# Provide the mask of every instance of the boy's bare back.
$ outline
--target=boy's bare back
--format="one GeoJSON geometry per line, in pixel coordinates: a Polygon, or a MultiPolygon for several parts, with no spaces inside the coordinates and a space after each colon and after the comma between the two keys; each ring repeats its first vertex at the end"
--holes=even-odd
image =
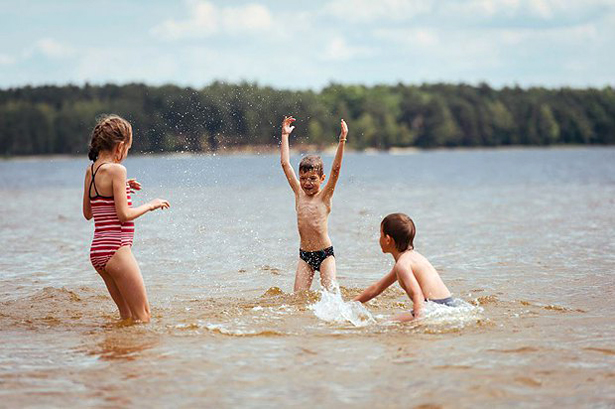
{"type": "MultiPolygon", "coordinates": [[[[437,271],[429,261],[422,255],[415,250],[411,250],[401,254],[394,267],[398,273],[409,272],[412,274],[418,283],[425,299],[441,299],[450,297],[450,293],[437,271]]],[[[400,285],[404,286],[404,280],[400,280],[400,285]]]]}

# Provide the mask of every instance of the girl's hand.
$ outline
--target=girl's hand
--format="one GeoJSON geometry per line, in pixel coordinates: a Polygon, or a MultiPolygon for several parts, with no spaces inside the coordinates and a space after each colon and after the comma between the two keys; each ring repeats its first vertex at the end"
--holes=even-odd
{"type": "Polygon", "coordinates": [[[282,124],[282,134],[285,135],[289,135],[293,131],[295,127],[290,125],[295,121],[297,120],[291,116],[285,116],[283,121],[282,124]]]}
{"type": "Polygon", "coordinates": [[[129,179],[128,178],[127,183],[131,190],[131,193],[134,193],[135,190],[141,190],[141,186],[139,182],[136,179],[132,178],[134,179],[129,179]]]}
{"type": "Polygon", "coordinates": [[[159,199],[158,198],[153,200],[149,203],[151,212],[152,211],[158,209],[167,209],[171,206],[167,200],[159,199]]]}
{"type": "Polygon", "coordinates": [[[344,142],[347,138],[348,131],[348,127],[346,123],[342,118],[341,120],[341,125],[340,140],[344,140],[344,142]]]}

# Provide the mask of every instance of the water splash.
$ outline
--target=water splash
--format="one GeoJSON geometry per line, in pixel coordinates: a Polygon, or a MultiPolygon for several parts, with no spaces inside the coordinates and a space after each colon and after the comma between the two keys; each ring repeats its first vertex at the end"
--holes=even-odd
{"type": "Polygon", "coordinates": [[[422,315],[420,319],[421,324],[432,329],[436,328],[452,330],[464,328],[465,326],[475,324],[483,319],[482,315],[483,311],[482,307],[473,305],[455,297],[453,306],[442,305],[434,302],[429,302],[424,303],[422,315]]]}
{"type": "Polygon", "coordinates": [[[318,318],[324,321],[329,322],[343,323],[348,322],[352,323],[356,327],[363,327],[375,323],[376,321],[370,312],[359,302],[354,301],[346,302],[343,299],[338,285],[335,283],[332,290],[328,291],[324,288],[320,290],[320,299],[315,303],[308,306],[318,318]]]}

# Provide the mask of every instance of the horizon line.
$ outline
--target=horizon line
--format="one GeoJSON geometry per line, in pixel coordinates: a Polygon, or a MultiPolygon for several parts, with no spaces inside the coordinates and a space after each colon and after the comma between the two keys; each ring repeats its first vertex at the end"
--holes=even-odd
{"type": "Polygon", "coordinates": [[[73,87],[84,88],[89,86],[94,87],[116,86],[120,87],[137,85],[152,88],[174,87],[199,91],[217,84],[228,85],[246,85],[282,91],[322,92],[326,88],[337,86],[350,87],[363,87],[367,88],[404,86],[409,87],[417,87],[441,85],[456,86],[469,86],[475,88],[480,88],[486,86],[497,91],[505,89],[518,89],[527,90],[536,89],[559,90],[565,89],[580,90],[598,90],[613,89],[615,84],[604,84],[600,86],[592,85],[581,86],[575,85],[522,85],[518,83],[494,86],[487,81],[474,82],[470,81],[438,81],[406,82],[402,81],[374,83],[362,83],[329,81],[326,85],[319,87],[286,87],[269,85],[253,80],[244,79],[236,81],[230,81],[215,79],[205,85],[197,86],[168,82],[158,84],[139,81],[116,82],[112,81],[104,82],[92,82],[88,81],[80,82],[27,84],[8,86],[0,86],[0,92],[4,92],[28,88],[52,88],[73,87]]]}

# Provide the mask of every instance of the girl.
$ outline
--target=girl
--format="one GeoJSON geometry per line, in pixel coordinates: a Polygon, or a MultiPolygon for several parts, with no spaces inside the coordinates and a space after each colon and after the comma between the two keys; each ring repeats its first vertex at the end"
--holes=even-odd
{"type": "Polygon", "coordinates": [[[94,216],[95,230],[90,252],[90,259],[94,267],[103,279],[111,296],[118,307],[122,319],[131,319],[143,322],[150,321],[150,311],[143,279],[138,265],[131,251],[134,233],[134,220],[146,213],[160,208],[164,209],[169,207],[169,201],[157,199],[133,209],[130,194],[133,190],[140,190],[142,186],[134,179],[126,180],[127,169],[120,163],[125,159],[132,144],[132,127],[126,120],[116,115],[110,115],[101,119],[92,132],[88,155],[93,164],[86,169],[83,200],[83,214],[88,221],[94,216]]]}

